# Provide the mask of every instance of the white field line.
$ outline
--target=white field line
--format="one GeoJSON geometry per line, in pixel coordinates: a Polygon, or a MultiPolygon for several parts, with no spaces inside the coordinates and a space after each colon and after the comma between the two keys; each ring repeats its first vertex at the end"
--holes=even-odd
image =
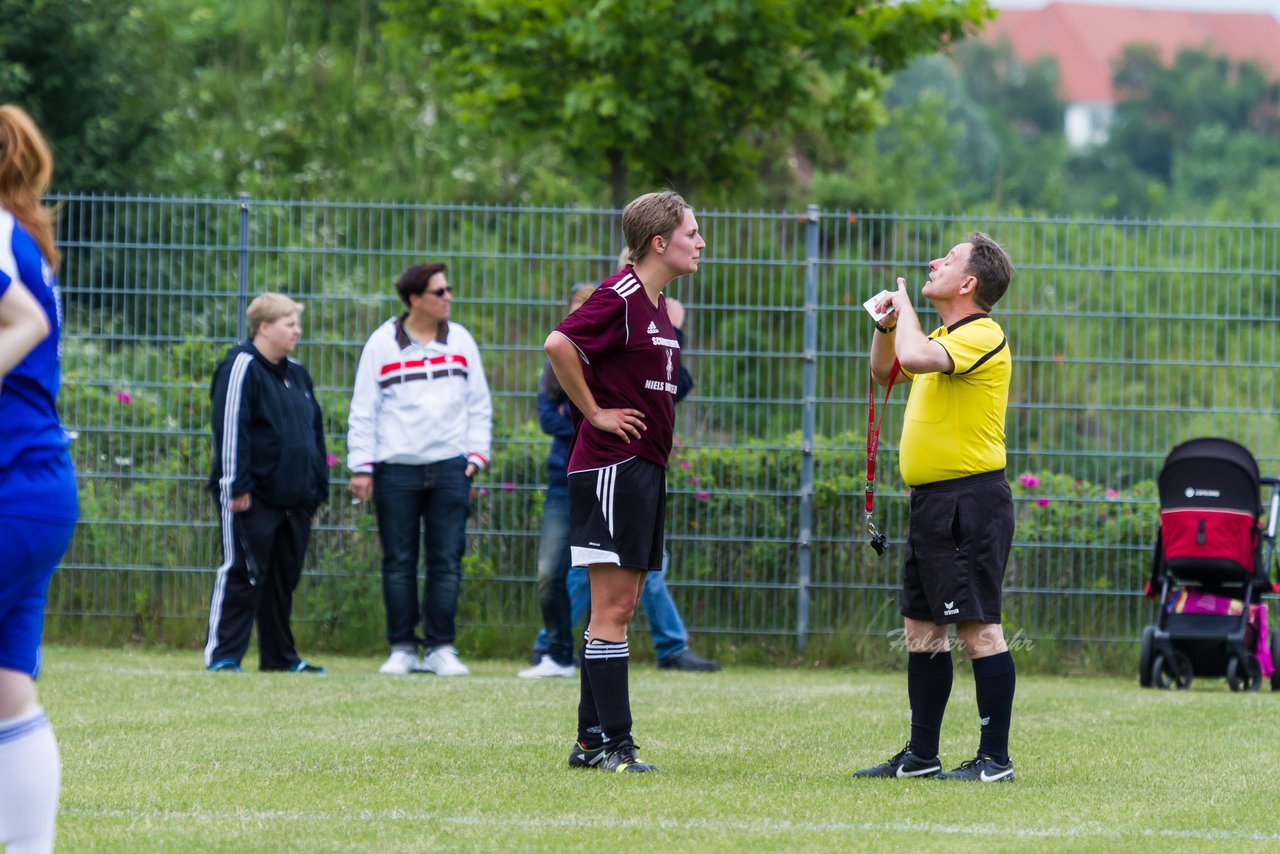
{"type": "Polygon", "coordinates": [[[924,833],[993,838],[1052,839],[1077,840],[1096,838],[1116,839],[1139,838],[1280,843],[1280,833],[1205,828],[1185,830],[1147,828],[1138,832],[1090,824],[1060,828],[999,827],[988,824],[949,824],[922,822],[811,822],[780,819],[739,820],[580,816],[444,816],[423,812],[358,810],[338,813],[318,813],[313,811],[203,810],[118,810],[64,807],[59,815],[70,818],[124,820],[263,823],[286,822],[405,822],[473,827],[552,828],[593,828],[609,830],[704,830],[757,834],[878,832],[916,834],[924,833]]]}

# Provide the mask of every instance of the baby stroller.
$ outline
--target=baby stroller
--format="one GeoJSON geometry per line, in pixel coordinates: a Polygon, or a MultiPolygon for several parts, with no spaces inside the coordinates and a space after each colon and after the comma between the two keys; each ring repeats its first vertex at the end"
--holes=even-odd
{"type": "MultiPolygon", "coordinates": [[[[1280,661],[1280,631],[1266,636],[1264,593],[1273,591],[1270,575],[1280,501],[1280,478],[1261,477],[1255,459],[1245,447],[1223,438],[1197,438],[1178,445],[1170,452],[1158,477],[1160,522],[1146,595],[1157,600],[1157,622],[1144,628],[1141,639],[1140,684],[1145,687],[1188,689],[1194,676],[1225,676],[1232,691],[1257,690],[1271,662],[1280,661]],[[1270,502],[1263,526],[1262,485],[1270,486],[1270,502]]],[[[1271,689],[1280,691],[1280,672],[1271,672],[1271,689]]]]}

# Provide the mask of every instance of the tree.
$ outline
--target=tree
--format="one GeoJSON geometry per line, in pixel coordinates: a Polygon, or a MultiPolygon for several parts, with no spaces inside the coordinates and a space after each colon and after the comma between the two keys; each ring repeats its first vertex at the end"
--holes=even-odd
{"type": "Polygon", "coordinates": [[[1064,103],[1059,96],[1059,74],[1055,60],[1045,57],[1028,62],[1018,59],[1007,40],[994,45],[978,40],[966,40],[951,53],[968,97],[981,107],[987,119],[988,133],[995,137],[999,151],[998,160],[991,182],[989,198],[998,207],[1017,206],[1034,209],[1057,209],[1062,203],[1064,165],[1067,159],[1067,148],[1063,128],[1064,103]]]}
{"type": "Polygon", "coordinates": [[[632,176],[650,186],[669,183],[686,191],[734,185],[750,179],[765,153],[779,150],[772,142],[820,135],[832,147],[844,147],[877,124],[883,75],[963,35],[992,15],[988,0],[707,0],[703,2],[594,0],[383,0],[390,34],[420,46],[442,108],[479,132],[511,139],[555,138],[581,170],[606,177],[614,206],[627,202],[632,176]]]}
{"type": "Polygon", "coordinates": [[[119,0],[0,0],[0,102],[14,102],[26,108],[44,131],[55,154],[55,188],[61,190],[120,192],[148,189],[135,182],[163,152],[164,99],[172,89],[174,63],[168,53],[167,21],[157,9],[119,0]]]}
{"type": "Polygon", "coordinates": [[[1171,178],[1175,152],[1185,150],[1200,126],[1219,125],[1231,132],[1251,131],[1275,138],[1280,104],[1280,86],[1269,81],[1263,68],[1252,62],[1240,63],[1199,50],[1181,50],[1170,67],[1164,67],[1152,46],[1129,46],[1114,71],[1114,82],[1119,98],[1115,123],[1107,147],[1123,154],[1141,170],[1167,183],[1171,178]]]}

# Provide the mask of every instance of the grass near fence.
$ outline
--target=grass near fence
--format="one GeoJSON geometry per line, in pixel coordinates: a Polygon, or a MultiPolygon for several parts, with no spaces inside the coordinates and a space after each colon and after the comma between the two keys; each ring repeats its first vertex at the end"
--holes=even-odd
{"type": "MultiPolygon", "coordinates": [[[[41,695],[59,739],[65,769],[58,846],[65,851],[314,851],[539,850],[730,851],[935,850],[944,845],[995,851],[1275,850],[1273,770],[1280,765],[1280,745],[1271,735],[1280,695],[1230,693],[1221,680],[1203,680],[1184,693],[1138,689],[1136,679],[1021,678],[1011,748],[1019,778],[1011,785],[980,786],[924,780],[853,781],[850,770],[882,760],[902,746],[908,726],[903,675],[843,670],[769,670],[741,667],[710,675],[670,673],[639,664],[631,672],[637,739],[658,775],[609,775],[565,766],[575,718],[577,680],[519,681],[516,662],[477,662],[470,678],[380,677],[373,658],[325,658],[328,676],[204,673],[194,653],[56,648],[47,649],[41,695]]],[[[960,671],[941,740],[945,762],[958,764],[974,751],[977,727],[971,679],[960,671]]]]}

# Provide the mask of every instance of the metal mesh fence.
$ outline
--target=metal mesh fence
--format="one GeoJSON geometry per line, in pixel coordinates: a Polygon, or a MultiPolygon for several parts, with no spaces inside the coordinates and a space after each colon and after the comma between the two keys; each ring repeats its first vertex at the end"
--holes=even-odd
{"type": "MultiPolygon", "coordinates": [[[[1265,474],[1278,473],[1275,412],[1280,241],[1275,226],[836,213],[811,210],[795,213],[698,212],[707,245],[700,272],[668,289],[689,308],[684,356],[697,384],[677,414],[677,446],[669,473],[670,587],[692,631],[805,645],[817,636],[883,634],[899,624],[894,597],[907,502],[895,461],[906,391],[895,389],[886,406],[876,517],[896,547],[880,559],[865,545],[862,499],[871,324],[860,303],[903,275],[917,293],[928,262],[977,228],[1006,246],[1018,267],[1011,290],[995,311],[1011,342],[1015,371],[1006,431],[1019,522],[1007,588],[1006,629],[1038,639],[1132,641],[1150,616],[1141,592],[1156,524],[1154,477],[1172,444],[1199,435],[1226,435],[1253,450],[1265,474]]],[[[218,556],[215,514],[204,485],[210,456],[208,382],[221,355],[244,331],[244,306],[257,292],[281,290],[305,305],[299,357],[316,380],[334,464],[332,497],[319,514],[294,617],[339,646],[366,649],[381,638],[380,555],[371,514],[345,498],[345,427],[350,385],[367,334],[399,308],[391,282],[411,262],[444,260],[455,292],[453,314],[479,341],[495,402],[494,462],[475,482],[462,607],[465,630],[495,634],[536,625],[535,554],[548,439],[537,430],[534,395],[545,335],[561,317],[568,285],[610,274],[622,244],[617,210],[67,196],[59,198],[65,313],[63,412],[80,477],[83,521],[50,594],[53,633],[95,635],[96,622],[178,643],[199,640],[218,556]]]]}

